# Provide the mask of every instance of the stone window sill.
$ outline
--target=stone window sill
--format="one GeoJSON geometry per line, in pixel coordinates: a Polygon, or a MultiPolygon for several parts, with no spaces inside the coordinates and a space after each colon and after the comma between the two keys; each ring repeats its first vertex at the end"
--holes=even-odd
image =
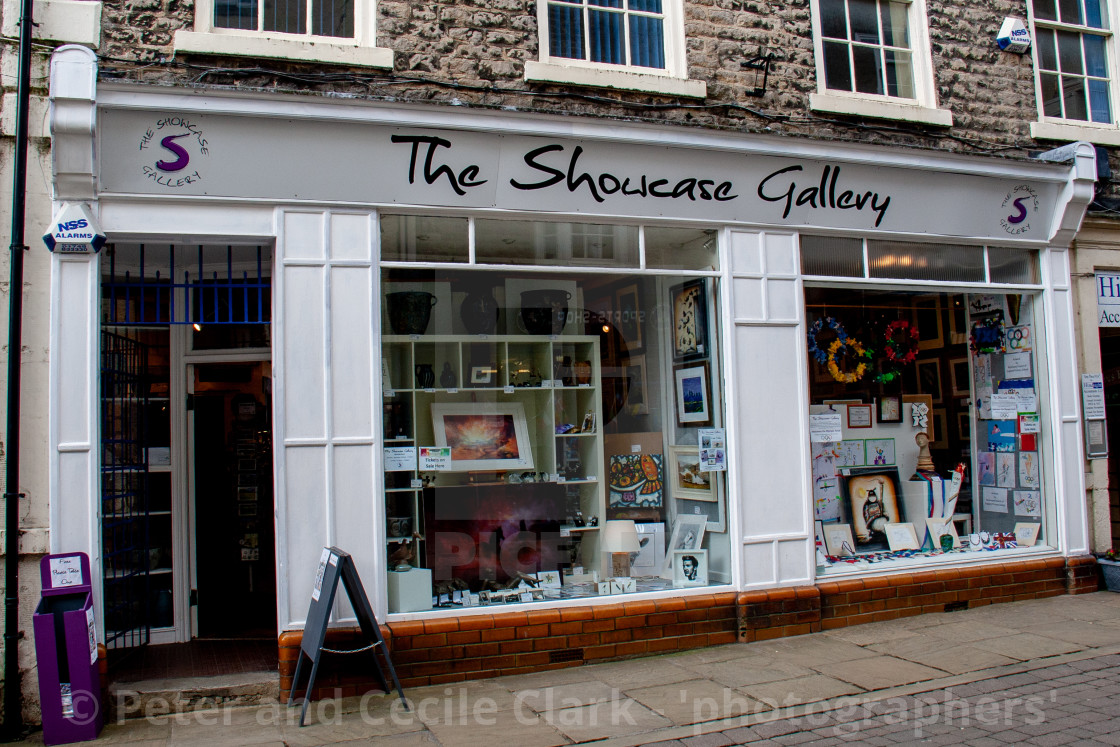
{"type": "Polygon", "coordinates": [[[1108,146],[1120,146],[1120,129],[1115,125],[1045,121],[1031,123],[1031,134],[1033,138],[1041,140],[1055,140],[1067,142],[1081,141],[1108,146]]]}
{"type": "Polygon", "coordinates": [[[650,74],[593,67],[526,61],[525,66],[525,80],[532,81],[610,88],[695,98],[706,98],[706,82],[674,77],[662,74],[650,74]]]}
{"type": "Polygon", "coordinates": [[[333,40],[322,37],[309,37],[305,40],[266,34],[259,34],[177,31],[174,36],[174,49],[176,53],[188,53],[244,56],[384,68],[391,69],[393,65],[393,51],[386,48],[360,46],[351,41],[333,40]]]}
{"type": "Polygon", "coordinates": [[[817,111],[882,119],[897,120],[948,127],[953,124],[952,114],[949,110],[876,98],[845,96],[828,93],[810,94],[810,109],[817,111]]]}

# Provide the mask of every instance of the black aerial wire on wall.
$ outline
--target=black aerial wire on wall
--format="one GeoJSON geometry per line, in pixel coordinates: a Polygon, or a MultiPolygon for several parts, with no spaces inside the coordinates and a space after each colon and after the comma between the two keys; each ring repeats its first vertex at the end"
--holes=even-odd
{"type": "Polygon", "coordinates": [[[18,624],[19,505],[20,415],[22,328],[22,293],[24,269],[25,236],[26,182],[29,138],[28,126],[33,24],[33,0],[21,0],[21,9],[18,62],[17,104],[13,166],[12,214],[11,220],[6,447],[7,454],[4,497],[5,509],[5,588],[4,669],[4,719],[0,735],[5,741],[14,741],[23,737],[22,692],[18,660],[19,629],[18,624]]]}

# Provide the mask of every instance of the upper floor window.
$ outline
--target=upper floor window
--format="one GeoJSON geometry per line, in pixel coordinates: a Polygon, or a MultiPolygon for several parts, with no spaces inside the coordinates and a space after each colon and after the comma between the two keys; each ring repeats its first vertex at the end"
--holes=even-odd
{"type": "Polygon", "coordinates": [[[316,36],[354,38],[354,9],[352,0],[213,0],[214,27],[221,28],[299,34],[309,34],[316,36]]]}
{"type": "Polygon", "coordinates": [[[661,0],[561,0],[547,3],[548,35],[549,56],[590,62],[664,69],[666,64],[665,49],[665,17],[661,0]]]}
{"type": "Polygon", "coordinates": [[[812,0],[814,35],[819,91],[810,97],[811,108],[830,112],[891,119],[901,119],[948,126],[952,123],[951,112],[937,108],[924,0],[812,0]]]}
{"type": "Polygon", "coordinates": [[[1106,0],[1034,0],[1033,5],[1040,106],[1043,117],[1108,124],[1112,124],[1108,47],[1112,35],[1109,29],[1106,0]]]}
{"type": "Polygon", "coordinates": [[[702,97],[706,95],[706,86],[702,81],[688,80],[684,51],[683,0],[539,0],[538,5],[538,22],[540,29],[540,60],[525,62],[526,79],[548,82],[611,87],[675,95],[702,97]]]}
{"type": "Polygon", "coordinates": [[[911,3],[892,0],[820,0],[820,18],[826,88],[834,90],[914,99],[914,74],[908,20],[908,9],[911,3]]]}

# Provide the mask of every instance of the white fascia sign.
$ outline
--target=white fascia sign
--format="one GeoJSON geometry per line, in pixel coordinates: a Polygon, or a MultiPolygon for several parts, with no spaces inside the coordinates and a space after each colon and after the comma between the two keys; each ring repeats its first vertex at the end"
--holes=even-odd
{"type": "Polygon", "coordinates": [[[50,230],[42,237],[49,251],[68,254],[97,253],[104,245],[107,238],[85,203],[64,203],[52,219],[50,230]]]}
{"type": "Polygon", "coordinates": [[[1031,36],[1023,20],[1018,18],[1008,17],[1004,20],[996,39],[999,48],[1004,51],[1017,54],[1023,54],[1031,47],[1031,36]]]}

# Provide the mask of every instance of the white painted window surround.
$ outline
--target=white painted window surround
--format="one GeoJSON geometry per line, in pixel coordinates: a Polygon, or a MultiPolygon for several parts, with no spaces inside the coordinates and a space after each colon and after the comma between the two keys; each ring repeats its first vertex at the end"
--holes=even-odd
{"type": "MultiPolygon", "coordinates": [[[[34,38],[38,40],[75,43],[94,48],[99,47],[102,3],[97,0],[35,0],[33,8],[34,26],[34,38]]],[[[20,0],[3,0],[2,14],[3,22],[0,31],[6,38],[19,38],[20,0]]]]}
{"type": "Polygon", "coordinates": [[[952,111],[937,107],[931,51],[928,29],[926,0],[908,0],[907,7],[908,32],[912,58],[914,98],[906,98],[828,89],[825,82],[824,48],[821,24],[821,0],[811,0],[812,20],[818,91],[810,96],[810,108],[816,111],[891,120],[899,120],[947,127],[953,124],[952,111]]]}
{"type": "Polygon", "coordinates": [[[329,63],[392,69],[394,56],[391,49],[375,46],[375,4],[371,1],[356,3],[355,38],[346,38],[256,31],[215,27],[213,23],[214,5],[213,0],[198,0],[195,4],[195,22],[193,31],[180,30],[175,32],[173,44],[176,52],[203,54],[230,55],[329,63]]]}
{"type": "Polygon", "coordinates": [[[539,36],[539,60],[525,62],[525,80],[552,83],[621,89],[688,97],[704,98],[707,94],[705,81],[688,79],[683,20],[683,0],[663,0],[665,69],[639,66],[607,64],[550,55],[548,3],[542,0],[537,5],[539,36]]]}

